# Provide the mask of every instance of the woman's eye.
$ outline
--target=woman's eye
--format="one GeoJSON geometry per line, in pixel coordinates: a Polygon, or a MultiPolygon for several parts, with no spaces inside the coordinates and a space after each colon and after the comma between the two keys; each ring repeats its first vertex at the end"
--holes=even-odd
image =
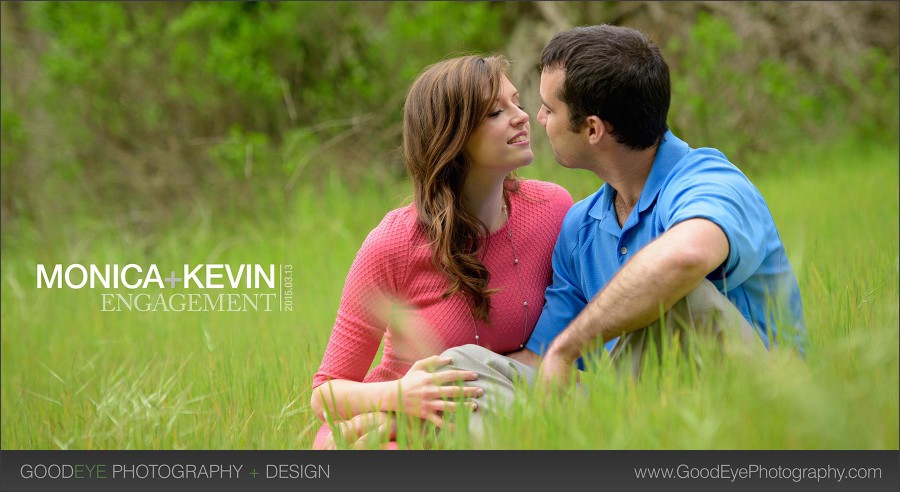
{"type": "Polygon", "coordinates": [[[520,105],[522,104],[516,106],[522,111],[525,111],[525,109],[524,105],[520,105]]]}
{"type": "Polygon", "coordinates": [[[497,110],[489,114],[488,117],[493,118],[497,117],[498,116],[502,113],[503,110],[497,110]]]}

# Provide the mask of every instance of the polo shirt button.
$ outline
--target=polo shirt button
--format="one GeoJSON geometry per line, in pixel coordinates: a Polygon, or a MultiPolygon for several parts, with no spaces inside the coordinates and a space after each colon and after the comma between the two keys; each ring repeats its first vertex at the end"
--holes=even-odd
{"type": "Polygon", "coordinates": [[[627,254],[628,251],[626,247],[622,246],[620,250],[620,254],[623,255],[627,254]]]}

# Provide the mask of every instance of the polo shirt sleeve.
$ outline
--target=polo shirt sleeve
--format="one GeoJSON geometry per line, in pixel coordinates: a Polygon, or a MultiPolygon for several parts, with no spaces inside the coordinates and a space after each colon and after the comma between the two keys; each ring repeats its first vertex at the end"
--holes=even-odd
{"type": "Polygon", "coordinates": [[[766,236],[765,225],[771,220],[768,208],[756,187],[734,166],[719,153],[703,156],[696,162],[683,167],[676,176],[672,176],[660,194],[658,208],[664,231],[685,220],[699,218],[710,220],[722,229],[729,241],[729,254],[722,268],[717,269],[708,276],[721,290],[729,291],[745,282],[759,267],[765,258],[766,236]]]}
{"type": "Polygon", "coordinates": [[[587,303],[580,284],[577,280],[579,277],[575,269],[575,257],[577,244],[575,238],[578,228],[574,220],[573,207],[567,215],[552,254],[553,283],[545,290],[545,302],[542,312],[526,346],[530,350],[543,356],[553,339],[567,327],[571,320],[577,316],[587,303]]]}

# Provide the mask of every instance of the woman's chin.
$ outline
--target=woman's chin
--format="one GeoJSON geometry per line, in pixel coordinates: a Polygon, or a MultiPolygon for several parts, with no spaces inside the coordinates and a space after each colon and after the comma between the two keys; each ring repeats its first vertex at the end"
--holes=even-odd
{"type": "Polygon", "coordinates": [[[529,151],[529,155],[530,154],[528,158],[523,160],[523,162],[516,168],[520,168],[525,167],[531,165],[534,159],[534,155],[533,153],[529,151]]]}

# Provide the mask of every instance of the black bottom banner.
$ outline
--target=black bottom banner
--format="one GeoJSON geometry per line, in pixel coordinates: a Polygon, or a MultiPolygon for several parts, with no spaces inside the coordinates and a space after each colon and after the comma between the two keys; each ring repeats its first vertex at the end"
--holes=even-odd
{"type": "Polygon", "coordinates": [[[900,451],[330,451],[20,451],[0,450],[0,487],[4,491],[174,491],[394,491],[534,491],[561,490],[772,491],[896,491],[900,485],[900,451]]]}

